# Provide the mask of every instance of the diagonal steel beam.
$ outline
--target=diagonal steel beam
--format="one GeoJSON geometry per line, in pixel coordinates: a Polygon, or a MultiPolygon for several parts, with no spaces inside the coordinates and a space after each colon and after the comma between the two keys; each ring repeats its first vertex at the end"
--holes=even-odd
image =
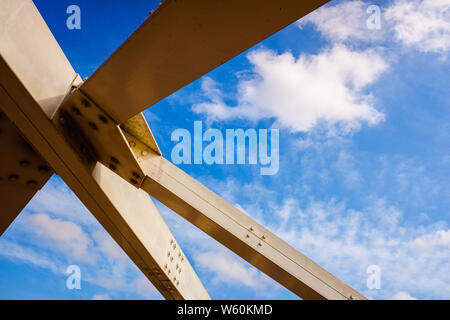
{"type": "Polygon", "coordinates": [[[161,217],[146,193],[135,188],[84,153],[79,153],[68,140],[67,136],[77,139],[76,143],[85,143],[78,135],[66,134],[60,130],[51,119],[58,109],[58,105],[70,90],[76,75],[41,17],[31,1],[20,0],[13,7],[3,6],[11,3],[0,2],[1,18],[5,19],[4,13],[10,10],[5,21],[0,19],[0,97],[0,104],[7,117],[12,120],[20,132],[60,176],[108,232],[166,299],[209,299],[209,296],[161,217]],[[26,25],[21,23],[25,16],[27,21],[26,25]],[[45,76],[41,76],[42,70],[46,70],[45,76]],[[50,77],[51,81],[47,84],[46,77],[50,77]],[[28,33],[29,28],[34,33],[28,33]]]}
{"type": "MultiPolygon", "coordinates": [[[[290,290],[305,299],[366,299],[361,294],[325,270],[252,219],[164,158],[154,153],[149,152],[146,156],[139,159],[146,173],[142,188],[148,192],[154,197],[206,233],[290,290]]],[[[136,153],[141,154],[139,146],[136,146],[136,153]]]]}

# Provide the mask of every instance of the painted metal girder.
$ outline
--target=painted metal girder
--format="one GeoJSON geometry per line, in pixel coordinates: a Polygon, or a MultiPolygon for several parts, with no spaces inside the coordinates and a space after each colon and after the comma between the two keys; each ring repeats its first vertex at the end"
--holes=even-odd
{"type": "Polygon", "coordinates": [[[160,6],[116,51],[104,64],[87,79],[80,89],[89,96],[118,123],[123,123],[128,119],[246,50],[326,3],[328,0],[207,0],[164,0],[160,6]]]}
{"type": "MultiPolygon", "coordinates": [[[[209,299],[209,296],[172,235],[147,194],[133,186],[97,162],[94,154],[91,160],[89,152],[83,153],[72,146],[77,143],[86,143],[75,121],[60,121],[60,104],[71,91],[77,77],[39,13],[31,1],[23,0],[15,2],[16,6],[8,6],[11,2],[1,0],[0,5],[0,67],[0,104],[6,116],[14,123],[18,130],[60,176],[118,244],[166,299],[209,299]],[[46,76],[52,78],[48,88],[46,76]],[[71,127],[73,131],[65,132],[65,127],[71,127]],[[28,23],[22,23],[25,16],[28,23]],[[39,76],[45,69],[44,76],[39,76]]],[[[7,189],[2,191],[11,192],[7,189]]]]}
{"type": "Polygon", "coordinates": [[[366,299],[361,294],[331,274],[294,248],[282,240],[244,213],[219,196],[164,158],[154,153],[149,152],[142,156],[142,150],[138,144],[134,149],[139,161],[143,167],[146,175],[141,187],[162,203],[176,212],[200,229],[293,292],[304,299],[349,299],[366,299]]]}

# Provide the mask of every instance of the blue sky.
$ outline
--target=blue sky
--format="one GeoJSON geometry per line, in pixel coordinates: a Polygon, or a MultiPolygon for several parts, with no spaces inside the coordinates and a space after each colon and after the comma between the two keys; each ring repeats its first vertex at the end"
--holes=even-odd
{"type": "MultiPolygon", "coordinates": [[[[175,143],[169,138],[176,128],[193,129],[193,121],[202,120],[204,126],[221,130],[240,128],[277,128],[280,133],[280,169],[276,175],[260,176],[259,165],[179,165],[187,172],[240,208],[299,250],[369,298],[378,299],[406,298],[429,299],[450,299],[450,234],[449,223],[450,185],[450,96],[449,92],[450,0],[369,1],[332,1],[326,6],[276,34],[150,108],[144,113],[164,155],[169,158],[175,143]],[[373,291],[366,286],[369,265],[378,265],[381,271],[381,288],[373,291]],[[366,22],[370,16],[366,9],[376,3],[382,11],[380,29],[368,29],[366,22]]],[[[161,297],[62,181],[55,175],[29,204],[0,239],[0,299],[157,299],[161,297]],[[82,272],[82,290],[67,290],[65,269],[72,264],[79,265],[82,272]]],[[[133,5],[122,1],[62,1],[38,0],[36,4],[76,71],[84,78],[90,75],[146,18],[158,1],[133,1],[133,5]],[[81,30],[68,30],[66,8],[73,3],[81,7],[81,30]]],[[[294,295],[160,204],[156,203],[211,296],[217,299],[297,299],[294,295]]]]}

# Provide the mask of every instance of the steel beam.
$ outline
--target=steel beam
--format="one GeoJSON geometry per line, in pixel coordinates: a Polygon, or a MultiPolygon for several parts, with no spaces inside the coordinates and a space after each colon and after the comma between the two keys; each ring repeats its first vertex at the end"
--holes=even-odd
{"type": "Polygon", "coordinates": [[[290,290],[305,299],[366,299],[362,295],[325,270],[252,219],[164,158],[154,153],[150,153],[140,159],[146,175],[141,187],[154,197],[206,233],[290,290]]]}
{"type": "Polygon", "coordinates": [[[119,124],[166,97],[297,20],[329,1],[327,0],[191,0],[164,0],[160,6],[113,54],[110,58],[93,73],[80,88],[98,104],[119,124]]]}
{"type": "Polygon", "coordinates": [[[2,27],[7,26],[9,34],[1,33],[0,42],[0,104],[5,114],[16,126],[27,140],[54,169],[108,232],[166,299],[210,299],[206,291],[148,196],[113,174],[97,162],[86,159],[86,155],[75,150],[65,136],[51,120],[63,98],[69,93],[75,77],[67,76],[71,69],[61,50],[31,1],[21,1],[17,7],[4,7],[11,2],[3,1],[0,4],[1,13],[11,11],[12,16],[0,21],[2,27]],[[48,87],[44,77],[40,77],[40,72],[48,67],[52,85],[48,87]],[[20,49],[24,51],[16,56],[12,54],[20,49]],[[26,24],[21,23],[25,15],[28,19],[26,24]],[[54,98],[45,100],[45,96],[54,98]],[[56,59],[48,59],[49,55],[56,59]],[[33,47],[36,42],[39,46],[33,47]]]}

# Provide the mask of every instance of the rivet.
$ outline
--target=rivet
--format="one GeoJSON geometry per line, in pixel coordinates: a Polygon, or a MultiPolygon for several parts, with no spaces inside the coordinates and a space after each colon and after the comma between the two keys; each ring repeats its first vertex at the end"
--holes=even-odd
{"type": "Polygon", "coordinates": [[[170,257],[170,261],[172,262],[173,261],[173,257],[170,257]]]}
{"type": "Polygon", "coordinates": [[[174,277],[173,280],[173,282],[176,282],[176,277],[174,277]]]}
{"type": "Polygon", "coordinates": [[[32,186],[38,185],[36,184],[38,183],[34,180],[29,180],[28,182],[27,180],[27,185],[32,186]]]}
{"type": "Polygon", "coordinates": [[[136,145],[137,144],[133,141],[129,141],[130,148],[131,147],[135,147],[136,145]]]}
{"type": "Polygon", "coordinates": [[[168,251],[167,254],[168,258],[170,255],[170,251],[168,251]]]}
{"type": "Polygon", "coordinates": [[[262,246],[262,243],[260,242],[259,241],[258,246],[262,246]]]}
{"type": "Polygon", "coordinates": [[[82,99],[81,102],[82,105],[88,108],[89,106],[90,108],[90,102],[88,100],[84,99],[82,99]]]}
{"type": "Polygon", "coordinates": [[[181,273],[181,268],[177,271],[180,273],[181,273]]]}
{"type": "Polygon", "coordinates": [[[118,164],[119,162],[117,158],[113,157],[110,158],[111,162],[113,162],[114,164],[118,164]]]}
{"type": "Polygon", "coordinates": [[[173,240],[172,238],[170,241],[170,245],[172,245],[174,241],[173,240]]]}
{"type": "Polygon", "coordinates": [[[8,181],[9,181],[13,182],[18,180],[19,178],[19,176],[15,174],[10,175],[8,177],[8,181]]]}
{"type": "Polygon", "coordinates": [[[140,179],[140,175],[136,172],[132,172],[133,177],[137,178],[135,179],[140,179]]]}
{"type": "Polygon", "coordinates": [[[28,167],[30,164],[31,163],[27,160],[24,160],[20,161],[20,166],[23,167],[28,167]]]}
{"type": "Polygon", "coordinates": [[[97,125],[93,122],[89,122],[89,127],[90,125],[91,129],[95,130],[99,130],[98,129],[97,125]]]}
{"type": "Polygon", "coordinates": [[[117,168],[114,164],[110,164],[109,167],[112,171],[116,171],[117,169],[117,168]]]}
{"type": "Polygon", "coordinates": [[[173,244],[173,249],[176,249],[176,244],[173,244]]]}
{"type": "Polygon", "coordinates": [[[266,239],[267,238],[264,234],[262,237],[262,239],[266,239]]]}
{"type": "Polygon", "coordinates": [[[109,121],[108,120],[104,115],[99,115],[98,117],[101,122],[105,124],[109,121]]]}
{"type": "Polygon", "coordinates": [[[149,153],[145,150],[143,150],[141,153],[142,156],[145,156],[149,153]]]}
{"type": "Polygon", "coordinates": [[[252,227],[251,226],[249,230],[251,231],[254,231],[254,228],[252,227]]]}
{"type": "Polygon", "coordinates": [[[137,181],[135,179],[131,178],[130,177],[130,182],[133,184],[137,184],[137,181]]]}
{"type": "Polygon", "coordinates": [[[248,234],[247,233],[246,238],[249,238],[251,236],[248,234]]]}
{"type": "Polygon", "coordinates": [[[73,112],[77,115],[81,115],[81,113],[79,109],[77,107],[73,106],[72,109],[73,112]]]}
{"type": "Polygon", "coordinates": [[[38,171],[42,173],[46,173],[50,171],[48,170],[50,170],[48,166],[44,165],[42,167],[41,165],[38,169],[38,171]]]}
{"type": "Polygon", "coordinates": [[[176,283],[177,287],[179,285],[179,281],[177,281],[176,283]]]}
{"type": "Polygon", "coordinates": [[[171,272],[170,268],[168,271],[168,274],[172,273],[171,272]]]}
{"type": "Polygon", "coordinates": [[[177,263],[176,265],[176,269],[178,270],[179,269],[179,265],[177,263]]]}

